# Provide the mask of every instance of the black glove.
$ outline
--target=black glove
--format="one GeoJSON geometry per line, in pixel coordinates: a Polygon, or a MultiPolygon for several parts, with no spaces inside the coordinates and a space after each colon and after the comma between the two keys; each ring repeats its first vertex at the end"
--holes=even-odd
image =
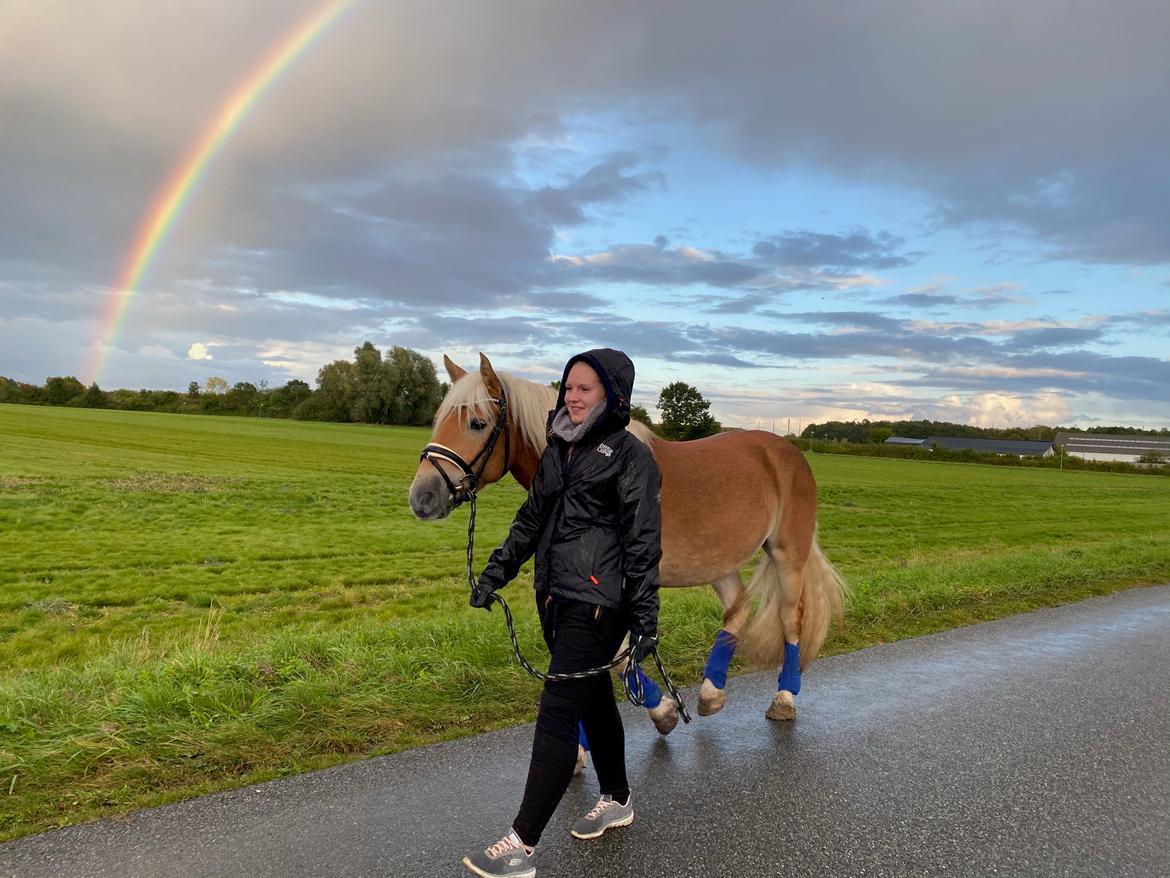
{"type": "Polygon", "coordinates": [[[496,589],[493,585],[485,581],[482,578],[471,591],[469,601],[469,606],[476,608],[483,608],[490,611],[493,601],[496,589]]]}
{"type": "Polygon", "coordinates": [[[630,647],[631,653],[631,660],[636,664],[640,663],[654,650],[657,645],[657,636],[652,634],[650,635],[632,635],[633,639],[630,647]]]}

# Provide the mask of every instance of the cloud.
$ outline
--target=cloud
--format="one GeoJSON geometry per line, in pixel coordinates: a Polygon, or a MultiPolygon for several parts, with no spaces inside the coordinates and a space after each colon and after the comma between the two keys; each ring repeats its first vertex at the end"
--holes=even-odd
{"type": "Polygon", "coordinates": [[[191,360],[212,360],[213,358],[210,352],[210,345],[202,343],[193,343],[188,349],[187,354],[187,358],[191,360]]]}
{"type": "MultiPolygon", "coordinates": [[[[511,173],[514,145],[530,140],[570,144],[565,116],[606,110],[633,124],[686,123],[736,159],[769,168],[814,167],[846,179],[903,187],[924,194],[941,225],[1016,230],[1040,243],[1047,258],[1150,264],[1170,260],[1170,229],[1163,219],[1170,188],[1170,122],[1165,113],[1168,62],[1160,37],[1170,25],[1170,6],[1153,2],[1070,8],[1054,0],[1018,5],[999,0],[973,11],[957,6],[892,5],[860,12],[816,4],[795,7],[746,4],[717,12],[700,2],[625,4],[601,0],[586,8],[564,3],[531,5],[456,3],[457,14],[436,17],[428,7],[357,6],[292,67],[258,107],[203,185],[200,222],[231,215],[249,181],[266,188],[297,179],[379,179],[391,168],[414,179],[451,166],[491,176],[511,173]]],[[[8,14],[3,25],[10,37],[0,62],[0,107],[7,122],[0,176],[4,251],[48,260],[69,239],[71,262],[115,276],[108,253],[127,247],[142,207],[221,100],[253,67],[259,47],[274,45],[300,12],[277,0],[201,4],[199,16],[127,0],[85,7],[40,5],[35,15],[8,14]],[[63,219],[45,198],[47,191],[69,191],[73,209],[63,219]]],[[[663,182],[652,169],[635,173],[620,152],[565,183],[538,185],[529,203],[550,222],[571,225],[593,204],[614,202],[663,182]]],[[[832,236],[764,241],[792,259],[850,258],[880,268],[904,257],[880,245],[871,253],[832,236]]]]}
{"type": "Polygon", "coordinates": [[[752,248],[753,254],[763,262],[779,266],[810,268],[834,271],[855,271],[865,269],[890,269],[908,266],[926,254],[920,252],[898,253],[905,243],[904,239],[887,232],[872,234],[866,230],[858,228],[842,234],[828,234],[809,231],[790,231],[757,241],[752,248]]]}
{"type": "Polygon", "coordinates": [[[653,187],[665,186],[665,178],[661,171],[652,170],[634,174],[622,173],[639,165],[643,159],[635,153],[623,152],[612,156],[560,187],[546,185],[532,192],[527,199],[529,205],[545,217],[549,224],[555,226],[572,226],[586,222],[586,206],[620,202],[632,195],[653,187]]]}
{"type": "Polygon", "coordinates": [[[699,284],[725,288],[767,284],[769,276],[757,266],[716,251],[684,246],[673,248],[647,244],[622,244],[603,251],[574,255],[558,255],[552,260],[566,283],[580,283],[587,280],[625,283],[629,282],[665,286],[684,286],[699,284]]]}

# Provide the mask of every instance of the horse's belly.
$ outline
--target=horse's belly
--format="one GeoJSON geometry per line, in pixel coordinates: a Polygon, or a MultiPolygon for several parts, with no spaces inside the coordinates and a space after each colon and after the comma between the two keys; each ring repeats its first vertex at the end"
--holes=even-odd
{"type": "Polygon", "coordinates": [[[691,512],[663,505],[662,544],[663,556],[660,566],[661,585],[669,587],[710,583],[746,565],[768,537],[773,523],[771,516],[759,509],[751,511],[740,508],[723,508],[723,503],[695,507],[691,512]]]}
{"type": "Polygon", "coordinates": [[[684,586],[713,582],[745,566],[776,528],[781,502],[781,487],[791,477],[790,467],[807,467],[800,453],[768,434],[739,433],[686,443],[665,443],[654,450],[662,475],[661,505],[663,558],[660,564],[660,579],[663,586],[684,586]]]}

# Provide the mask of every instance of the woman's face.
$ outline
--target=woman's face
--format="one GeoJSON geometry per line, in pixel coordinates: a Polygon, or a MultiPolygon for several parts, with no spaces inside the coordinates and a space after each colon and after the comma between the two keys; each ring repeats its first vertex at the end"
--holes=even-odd
{"type": "Polygon", "coordinates": [[[593,407],[605,399],[605,390],[595,370],[585,362],[578,361],[571,367],[565,386],[565,401],[571,421],[575,424],[581,423],[593,407]]]}

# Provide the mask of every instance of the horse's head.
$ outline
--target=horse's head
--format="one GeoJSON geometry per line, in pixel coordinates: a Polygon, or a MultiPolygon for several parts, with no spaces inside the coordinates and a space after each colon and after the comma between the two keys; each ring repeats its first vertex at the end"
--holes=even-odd
{"type": "Polygon", "coordinates": [[[430,442],[424,451],[409,493],[410,507],[419,519],[441,519],[449,515],[455,507],[469,498],[470,492],[501,479],[508,471],[515,448],[512,438],[508,403],[502,382],[486,356],[481,353],[479,374],[469,373],[444,355],[444,362],[451,380],[451,388],[438,409],[430,442]]]}

